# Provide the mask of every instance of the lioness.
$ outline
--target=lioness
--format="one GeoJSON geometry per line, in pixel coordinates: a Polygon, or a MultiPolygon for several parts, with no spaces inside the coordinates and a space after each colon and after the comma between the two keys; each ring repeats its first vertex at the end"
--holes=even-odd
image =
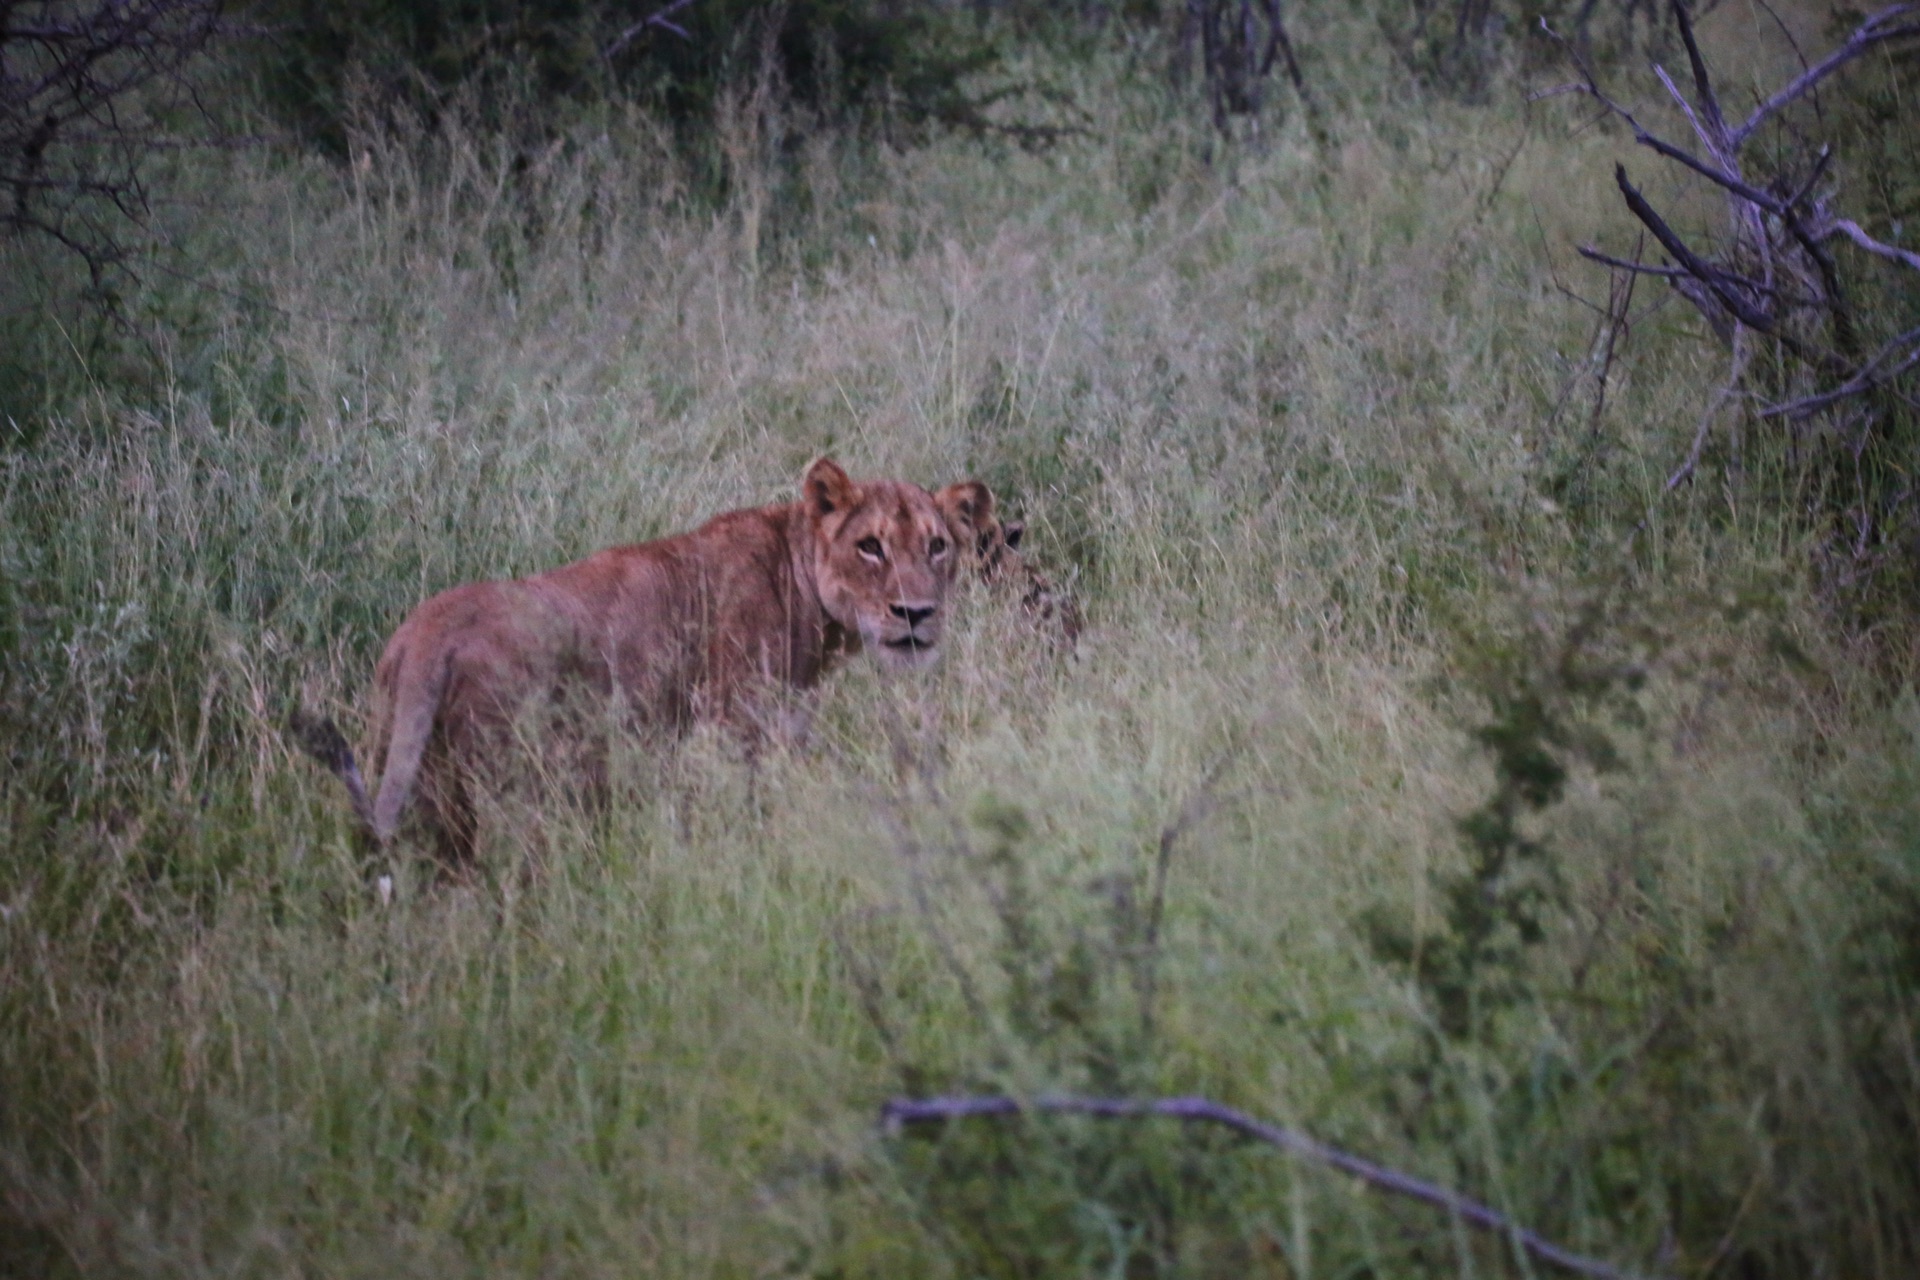
{"type": "Polygon", "coordinates": [[[610,550],[531,578],[463,584],[417,606],[390,639],[376,669],[371,760],[381,780],[377,798],[370,795],[344,739],[331,722],[299,717],[294,726],[304,745],[343,780],[361,823],[382,847],[392,841],[417,790],[443,862],[456,869],[474,859],[476,833],[474,788],[506,753],[528,713],[581,700],[617,707],[629,721],[681,729],[697,717],[714,717],[752,735],[767,704],[782,688],[809,689],[837,658],[870,648],[888,668],[922,667],[936,656],[957,559],[952,523],[992,513],[992,495],[976,481],[950,486],[936,496],[911,483],[881,479],[856,484],[838,464],[824,457],[808,467],[795,502],[725,513],[686,534],[610,550]]]}
{"type": "Polygon", "coordinates": [[[942,489],[940,501],[955,542],[961,546],[968,562],[984,583],[1009,586],[1020,591],[1020,602],[1027,615],[1052,639],[1058,630],[1057,642],[1070,651],[1075,647],[1084,622],[1073,595],[1060,589],[1019,550],[1024,534],[1024,521],[1001,521],[990,490],[975,480],[942,489]]]}

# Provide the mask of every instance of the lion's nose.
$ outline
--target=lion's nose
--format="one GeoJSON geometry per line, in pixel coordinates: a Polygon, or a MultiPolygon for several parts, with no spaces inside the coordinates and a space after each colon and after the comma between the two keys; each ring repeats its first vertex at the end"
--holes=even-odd
{"type": "Polygon", "coordinates": [[[910,629],[917,629],[920,623],[935,613],[936,606],[927,606],[919,607],[902,604],[893,604],[888,607],[893,615],[906,621],[910,629]]]}

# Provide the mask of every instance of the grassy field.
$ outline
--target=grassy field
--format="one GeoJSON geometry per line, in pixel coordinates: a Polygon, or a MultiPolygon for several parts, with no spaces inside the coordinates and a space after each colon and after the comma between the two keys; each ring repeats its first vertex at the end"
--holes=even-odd
{"type": "MultiPolygon", "coordinates": [[[[1608,368],[1586,297],[1607,293],[1573,245],[1627,234],[1611,175],[1629,140],[1505,88],[1479,106],[1389,83],[1358,44],[1315,65],[1339,95],[1324,139],[1294,114],[1232,149],[1115,54],[1049,67],[1090,114],[1089,133],[1037,154],[956,137],[904,151],[815,130],[791,147],[746,103],[716,131],[726,196],[646,117],[602,110],[531,159],[461,124],[363,133],[343,164],[274,150],[179,157],[160,216],[168,247],[111,324],[62,302],[60,265],[29,245],[0,248],[8,381],[0,385],[0,733],[0,1272],[16,1276],[903,1275],[1534,1275],[1506,1242],[1265,1149],[1170,1125],[1063,1120],[885,1136],[882,1100],[941,1091],[1201,1093],[1478,1197],[1569,1247],[1643,1274],[1906,1278],[1920,1268],[1920,720],[1903,626],[1861,635],[1836,620],[1788,459],[1749,439],[1739,465],[1662,496],[1716,379],[1717,348],[1683,305],[1648,308],[1608,368]],[[340,791],[282,733],[300,699],[358,725],[378,646],[414,602],[456,581],[524,573],[789,493],[810,458],[931,485],[977,475],[1029,521],[1032,552],[1082,600],[1089,632],[1067,657],[991,591],[968,589],[942,666],[914,680],[853,666],[823,689],[813,743],[748,761],[721,735],[627,753],[607,809],[520,815],[547,849],[541,875],[505,840],[473,883],[437,887],[423,859],[363,866],[340,791]],[[1541,751],[1565,779],[1528,792],[1541,751]]],[[[1741,7],[1715,32],[1737,42],[1764,22],[1741,7]]]]}

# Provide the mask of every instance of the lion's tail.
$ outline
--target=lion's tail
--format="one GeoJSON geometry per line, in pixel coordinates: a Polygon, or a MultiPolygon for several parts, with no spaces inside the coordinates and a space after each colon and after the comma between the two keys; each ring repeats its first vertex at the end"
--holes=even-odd
{"type": "Polygon", "coordinates": [[[374,810],[362,776],[349,744],[335,723],[329,718],[314,716],[296,707],[289,717],[289,726],[296,742],[344,782],[356,817],[370,833],[374,828],[374,810]]]}
{"type": "Polygon", "coordinates": [[[391,691],[389,732],[383,773],[370,824],[376,838],[382,845],[392,841],[420,770],[448,680],[452,654],[441,652],[420,654],[416,651],[403,656],[391,691]]]}

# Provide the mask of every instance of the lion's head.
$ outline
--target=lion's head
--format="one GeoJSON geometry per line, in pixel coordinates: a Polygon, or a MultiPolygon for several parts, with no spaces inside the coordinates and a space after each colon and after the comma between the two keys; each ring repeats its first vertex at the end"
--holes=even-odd
{"type": "Polygon", "coordinates": [[[875,480],[857,484],[835,462],[824,458],[811,465],[803,480],[802,499],[814,542],[814,576],[819,597],[828,615],[888,667],[902,669],[926,665],[936,657],[945,622],[944,608],[958,558],[947,521],[929,492],[905,481],[875,480]]]}
{"type": "Polygon", "coordinates": [[[984,483],[971,480],[945,486],[934,497],[947,522],[951,537],[982,582],[992,585],[1009,585],[1020,592],[1020,602],[1027,615],[1071,651],[1082,629],[1082,615],[1071,594],[1056,587],[1053,581],[1029,561],[1019,549],[1024,535],[1024,522],[1000,519],[993,494],[984,483]]]}
{"type": "Polygon", "coordinates": [[[935,496],[935,502],[946,520],[953,538],[962,548],[983,581],[991,582],[1027,572],[1024,559],[1017,550],[1024,535],[1024,523],[1020,521],[1003,521],[999,518],[994,497],[987,485],[975,480],[946,485],[935,496]]]}

